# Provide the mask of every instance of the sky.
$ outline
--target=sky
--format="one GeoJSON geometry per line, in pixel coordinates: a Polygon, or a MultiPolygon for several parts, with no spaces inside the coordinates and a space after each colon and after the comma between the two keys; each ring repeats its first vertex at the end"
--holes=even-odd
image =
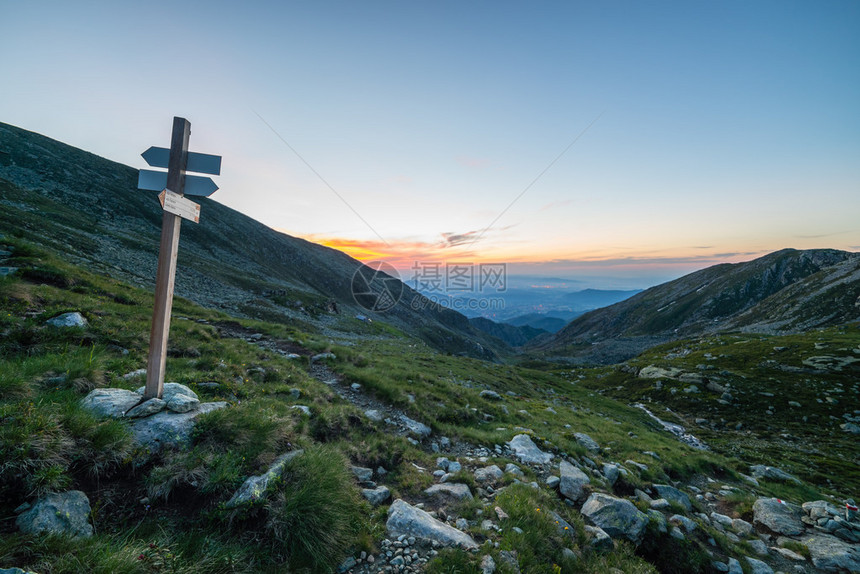
{"type": "Polygon", "coordinates": [[[586,279],[591,287],[646,287],[716,263],[742,261],[783,247],[860,250],[860,2],[855,0],[809,1],[473,1],[161,2],[0,0],[0,121],[31,130],[137,168],[147,167],[139,154],[152,145],[168,147],[173,115],[192,122],[191,150],[224,156],[215,200],[281,231],[329,245],[365,261],[384,260],[406,273],[419,262],[504,263],[509,274],[586,279]]]}

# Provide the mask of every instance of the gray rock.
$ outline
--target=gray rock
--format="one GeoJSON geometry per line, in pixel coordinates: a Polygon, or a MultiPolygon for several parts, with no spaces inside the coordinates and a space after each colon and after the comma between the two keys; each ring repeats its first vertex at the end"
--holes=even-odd
{"type": "Polygon", "coordinates": [[[795,477],[777,468],[765,465],[755,465],[750,467],[750,471],[753,477],[757,479],[765,479],[780,482],[789,482],[800,485],[801,481],[795,477]]]}
{"type": "Polygon", "coordinates": [[[625,464],[628,464],[636,468],[641,472],[647,471],[648,470],[648,466],[646,464],[640,463],[629,459],[625,461],[625,464]]]}
{"type": "Polygon", "coordinates": [[[71,312],[69,313],[65,313],[46,321],[46,324],[51,326],[64,328],[69,327],[85,327],[89,324],[80,312],[71,312]]]}
{"type": "Polygon", "coordinates": [[[774,574],[772,568],[767,564],[759,560],[753,558],[747,557],[746,560],[750,567],[751,574],[774,574]]]}
{"type": "Polygon", "coordinates": [[[410,433],[421,439],[428,437],[432,431],[430,427],[409,417],[402,413],[399,417],[399,421],[405,426],[410,433]]]}
{"type": "Polygon", "coordinates": [[[669,522],[678,525],[682,526],[684,530],[688,533],[693,532],[697,527],[696,522],[685,516],[679,514],[675,514],[669,518],[669,522]]]}
{"type": "Polygon", "coordinates": [[[128,411],[125,416],[128,418],[137,418],[149,416],[162,411],[166,407],[167,403],[161,399],[153,398],[139,404],[128,411]]]}
{"type": "Polygon", "coordinates": [[[483,555],[482,559],[480,564],[481,574],[494,574],[496,570],[496,564],[491,555],[483,555]]]}
{"type": "Polygon", "coordinates": [[[566,461],[562,461],[559,468],[560,472],[560,477],[559,490],[562,495],[574,502],[576,502],[585,497],[584,485],[591,483],[589,477],[581,470],[566,461]]]}
{"type": "Polygon", "coordinates": [[[496,392],[491,390],[483,390],[478,394],[482,397],[491,400],[495,400],[497,401],[503,398],[496,392]]]}
{"type": "Polygon", "coordinates": [[[808,547],[813,565],[823,572],[860,572],[860,549],[833,536],[825,534],[817,534],[803,539],[803,543],[808,547]]]}
{"type": "Polygon", "coordinates": [[[6,266],[0,266],[0,276],[4,277],[12,275],[16,273],[18,269],[18,267],[6,266]]]}
{"type": "Polygon", "coordinates": [[[584,433],[575,433],[574,436],[577,443],[581,446],[587,449],[588,451],[596,453],[600,451],[600,447],[597,442],[593,440],[590,436],[584,433]]]}
{"type": "Polygon", "coordinates": [[[373,470],[369,468],[362,467],[356,466],[351,466],[350,469],[353,474],[359,482],[366,482],[372,480],[373,474],[373,470]]]}
{"type": "Polygon", "coordinates": [[[134,407],[140,402],[142,398],[140,394],[125,389],[107,388],[94,389],[81,400],[81,406],[95,415],[99,417],[123,418],[125,413],[134,407]]]}
{"type": "Polygon", "coordinates": [[[554,475],[550,475],[546,477],[545,483],[549,489],[556,489],[560,482],[560,478],[554,475]]]}
{"type": "MultiPolygon", "coordinates": [[[[185,385],[173,382],[168,382],[163,384],[161,399],[168,403],[178,395],[183,395],[199,401],[199,397],[195,392],[185,385]]],[[[145,386],[141,386],[136,391],[138,394],[143,395],[145,391],[145,386]]]]}
{"type": "Polygon", "coordinates": [[[339,565],[337,569],[338,574],[342,574],[345,573],[357,565],[357,561],[354,557],[350,556],[339,565]]]}
{"type": "Polygon", "coordinates": [[[679,540],[685,540],[685,537],[686,538],[684,534],[677,526],[673,526],[669,532],[670,536],[679,540]]]}
{"type": "Polygon", "coordinates": [[[614,541],[601,527],[585,525],[586,532],[590,535],[590,539],[588,543],[590,547],[598,551],[608,552],[613,550],[615,546],[614,541]]]}
{"type": "Polygon", "coordinates": [[[226,504],[226,508],[233,508],[260,500],[264,498],[271,482],[280,477],[283,472],[286,464],[304,452],[300,449],[283,454],[277,458],[267,471],[261,475],[249,477],[240,487],[226,504]]]}
{"type": "Polygon", "coordinates": [[[549,511],[549,514],[555,523],[559,533],[564,535],[575,536],[575,531],[571,524],[569,523],[562,517],[554,511],[549,511]]]}
{"type": "Polygon", "coordinates": [[[435,519],[426,512],[410,505],[401,499],[396,499],[389,509],[386,527],[389,536],[397,537],[403,535],[434,541],[444,546],[458,546],[469,550],[478,548],[478,544],[467,534],[435,519]]]}
{"type": "Polygon", "coordinates": [[[131,427],[134,438],[137,443],[147,448],[153,453],[160,451],[165,446],[183,446],[189,443],[191,430],[194,425],[194,420],[197,416],[226,407],[227,402],[212,402],[201,404],[198,410],[182,413],[174,413],[166,410],[145,418],[135,420],[131,427]]]}
{"type": "Polygon", "coordinates": [[[754,539],[747,542],[753,550],[757,555],[763,556],[767,556],[769,553],[767,546],[762,540],[758,539],[754,539]]]}
{"type": "Polygon", "coordinates": [[[384,503],[391,498],[390,490],[385,486],[378,486],[373,489],[362,489],[361,492],[362,496],[374,507],[384,503]]]}
{"type": "Polygon", "coordinates": [[[752,535],[754,529],[752,524],[742,519],[732,519],[731,525],[733,530],[739,535],[743,537],[748,537],[752,535]]]}
{"type": "Polygon", "coordinates": [[[713,569],[717,571],[718,572],[728,572],[728,566],[726,563],[719,561],[713,561],[712,564],[713,569]]]}
{"type": "Polygon", "coordinates": [[[503,550],[499,552],[500,562],[506,565],[512,574],[520,574],[520,572],[517,554],[515,550],[503,550]]]}
{"type": "Polygon", "coordinates": [[[312,413],[310,407],[309,407],[305,405],[292,405],[290,408],[293,410],[297,410],[301,412],[303,415],[307,416],[311,416],[312,413]]]}
{"type": "Polygon", "coordinates": [[[848,423],[840,424],[840,428],[844,431],[853,434],[860,434],[860,425],[853,423],[848,423]]]}
{"type": "Polygon", "coordinates": [[[610,486],[614,486],[620,474],[619,468],[616,464],[605,463],[603,466],[603,474],[607,481],[609,482],[610,486]]]}
{"type": "Polygon", "coordinates": [[[672,502],[679,504],[684,507],[685,510],[689,512],[692,507],[689,497],[681,491],[669,485],[654,485],[654,488],[658,493],[660,497],[665,499],[671,503],[672,502]]]}
{"type": "Polygon", "coordinates": [[[91,509],[87,496],[81,491],[74,490],[66,492],[49,494],[41,498],[28,510],[19,515],[16,520],[17,527],[23,532],[29,534],[50,534],[69,535],[75,537],[91,537],[94,531],[88,521],[91,509]]]}
{"type": "Polygon", "coordinates": [[[761,498],[756,500],[753,506],[754,518],[753,523],[763,525],[776,533],[791,536],[795,536],[804,533],[804,526],[801,520],[802,512],[799,506],[788,503],[782,502],[775,498],[761,498]]]}
{"type": "Polygon", "coordinates": [[[460,483],[445,483],[441,484],[435,484],[424,490],[424,492],[427,496],[457,501],[466,500],[471,500],[473,496],[469,489],[468,485],[460,483]]]}
{"type": "Polygon", "coordinates": [[[477,482],[483,483],[487,482],[492,483],[502,478],[504,472],[496,465],[492,465],[487,467],[478,469],[474,471],[474,477],[477,482]]]}
{"type": "Polygon", "coordinates": [[[712,522],[719,524],[726,528],[732,528],[732,518],[728,516],[714,512],[710,513],[710,518],[712,522]]]}
{"type": "Polygon", "coordinates": [[[330,352],[325,352],[321,353],[311,356],[310,363],[312,364],[319,361],[326,360],[336,360],[336,355],[330,352]]]}
{"type": "Polygon", "coordinates": [[[674,378],[682,373],[681,369],[675,368],[667,368],[665,369],[651,365],[641,369],[638,375],[641,378],[651,379],[670,378],[674,378]]]}
{"type": "Polygon", "coordinates": [[[543,452],[538,448],[527,434],[515,435],[507,444],[513,452],[515,457],[522,462],[528,464],[548,464],[553,458],[553,454],[543,452]]]}
{"type": "Polygon", "coordinates": [[[183,394],[176,393],[168,400],[166,405],[169,410],[178,413],[185,413],[199,408],[200,403],[199,399],[183,394]]]}
{"type": "Polygon", "coordinates": [[[139,377],[146,377],[146,368],[142,368],[134,371],[129,372],[122,376],[123,380],[128,380],[139,377]]]}
{"type": "Polygon", "coordinates": [[[612,539],[619,539],[623,538],[637,544],[641,541],[649,520],[647,516],[636,508],[630,501],[600,493],[593,493],[582,507],[581,512],[586,517],[595,525],[601,527],[612,539]]]}
{"type": "Polygon", "coordinates": [[[658,498],[660,499],[651,500],[649,503],[650,508],[656,510],[666,510],[672,507],[670,504],[665,498],[658,498]]]}
{"type": "Polygon", "coordinates": [[[728,574],[743,574],[743,570],[738,560],[734,558],[729,558],[728,567],[728,574]]]}
{"type": "Polygon", "coordinates": [[[508,463],[504,470],[505,473],[509,473],[520,478],[524,478],[524,473],[518,466],[512,463],[508,463]]]}
{"type": "MultiPolygon", "coordinates": [[[[14,567],[8,568],[0,568],[0,574],[38,574],[28,570],[26,571],[20,568],[14,567]]],[[[0,268],[0,275],[2,275],[2,268],[0,268]]]]}

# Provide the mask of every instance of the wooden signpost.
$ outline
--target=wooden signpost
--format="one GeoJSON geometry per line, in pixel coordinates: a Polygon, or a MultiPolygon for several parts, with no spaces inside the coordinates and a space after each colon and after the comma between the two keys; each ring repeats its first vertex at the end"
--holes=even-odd
{"type": "Polygon", "coordinates": [[[142,155],[150,166],[168,168],[167,173],[140,169],[138,188],[160,191],[159,199],[164,210],[157,269],[155,296],[144,397],[148,399],[162,397],[169,330],[172,307],[181,220],[183,218],[199,223],[200,206],[182,196],[186,193],[207,196],[219,189],[210,178],[185,175],[186,170],[219,175],[221,157],[189,152],[190,121],[175,116],[170,149],[150,147],[142,155]],[[163,180],[164,185],[152,187],[163,180]]]}

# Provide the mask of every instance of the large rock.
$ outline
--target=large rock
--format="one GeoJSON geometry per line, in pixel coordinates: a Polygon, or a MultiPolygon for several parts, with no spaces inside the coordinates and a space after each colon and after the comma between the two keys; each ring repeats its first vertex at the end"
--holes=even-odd
{"type": "Polygon", "coordinates": [[[857,545],[853,545],[826,534],[816,534],[802,541],[809,550],[813,565],[821,571],[834,573],[849,572],[853,573],[860,572],[860,549],[857,545]]]}
{"type": "Polygon", "coordinates": [[[615,464],[607,463],[603,463],[603,475],[606,479],[610,486],[614,486],[619,476],[620,472],[619,467],[615,464]]]}
{"type": "Polygon", "coordinates": [[[431,497],[454,500],[454,501],[469,500],[473,498],[473,496],[469,489],[468,485],[460,483],[443,483],[441,484],[435,484],[426,489],[424,493],[431,497]]]}
{"type": "Polygon", "coordinates": [[[486,467],[474,470],[474,477],[477,482],[483,483],[487,482],[492,483],[502,478],[504,473],[496,464],[486,467]]]}
{"type": "Polygon", "coordinates": [[[581,512],[586,517],[596,526],[601,527],[612,539],[627,539],[637,545],[641,541],[649,520],[647,515],[638,510],[630,501],[601,493],[593,493],[582,507],[581,512]]]}
{"type": "Polygon", "coordinates": [[[95,389],[89,393],[81,401],[82,407],[99,417],[107,417],[120,418],[124,417],[127,412],[141,402],[142,398],[140,394],[125,389],[109,388],[103,388],[101,389],[95,389]]]}
{"type": "Polygon", "coordinates": [[[587,449],[588,451],[596,453],[600,452],[600,447],[597,442],[593,440],[590,436],[584,433],[575,433],[574,437],[577,443],[581,446],[587,449]]]}
{"type": "Polygon", "coordinates": [[[83,492],[75,490],[62,493],[49,494],[40,499],[28,510],[18,516],[16,520],[16,525],[22,532],[30,534],[63,534],[72,536],[89,537],[93,535],[93,529],[88,520],[91,510],[89,500],[83,492]]]}
{"type": "Polygon", "coordinates": [[[683,506],[686,511],[690,511],[692,507],[689,497],[683,492],[669,485],[654,485],[654,489],[658,492],[659,497],[665,499],[670,502],[674,502],[683,506]]]}
{"type": "Polygon", "coordinates": [[[85,327],[89,324],[80,312],[69,312],[71,313],[65,313],[46,321],[47,325],[58,327],[85,327]]]}
{"type": "Polygon", "coordinates": [[[392,496],[388,487],[380,485],[373,489],[362,489],[361,492],[362,496],[374,507],[384,503],[392,496]]]}
{"type": "Polygon", "coordinates": [[[750,470],[753,477],[757,479],[765,479],[780,482],[790,482],[794,484],[800,485],[801,481],[797,478],[775,467],[764,465],[755,465],[750,467],[750,470]]]}
{"type": "Polygon", "coordinates": [[[610,551],[614,549],[615,544],[611,537],[602,529],[599,527],[586,525],[584,526],[586,533],[590,534],[589,546],[595,550],[600,551],[610,551]]]}
{"type": "Polygon", "coordinates": [[[681,369],[675,368],[662,368],[650,365],[641,369],[638,375],[641,378],[650,379],[673,378],[677,377],[682,373],[681,369]]]}
{"type": "Polygon", "coordinates": [[[232,508],[256,501],[265,497],[266,492],[273,480],[281,476],[286,465],[297,456],[304,452],[300,449],[292,451],[278,457],[266,472],[262,475],[249,477],[240,487],[226,504],[226,508],[232,508]]]}
{"type": "Polygon", "coordinates": [[[764,562],[750,557],[746,557],[746,560],[750,567],[751,574],[774,574],[773,569],[769,565],[764,562]]]}
{"type": "Polygon", "coordinates": [[[753,506],[754,524],[760,524],[765,526],[775,533],[791,536],[795,536],[804,533],[804,526],[801,520],[802,512],[799,506],[785,502],[775,498],[761,498],[756,500],[753,506]]]}
{"type": "Polygon", "coordinates": [[[405,535],[437,542],[444,546],[458,546],[469,550],[478,548],[478,544],[469,535],[434,518],[426,512],[412,506],[401,499],[396,499],[389,508],[386,528],[389,536],[394,537],[405,535]]]}
{"type": "Polygon", "coordinates": [[[574,502],[584,498],[585,492],[584,486],[590,483],[590,479],[583,471],[566,461],[562,461],[559,468],[560,474],[559,490],[562,495],[574,502]]]}
{"type": "Polygon", "coordinates": [[[515,435],[507,444],[514,453],[515,457],[522,462],[528,464],[548,464],[553,458],[553,454],[543,452],[538,448],[527,434],[515,435]]]}
{"type": "MultiPolygon", "coordinates": [[[[168,382],[163,384],[162,394],[161,399],[169,404],[174,398],[180,395],[188,397],[199,401],[199,397],[195,392],[185,385],[173,382],[168,382]]],[[[143,396],[145,390],[145,386],[137,388],[136,392],[143,396]]]]}
{"type": "Polygon", "coordinates": [[[202,403],[198,409],[185,413],[176,413],[169,411],[163,411],[149,417],[138,419],[132,424],[132,431],[135,441],[142,446],[147,447],[152,454],[159,451],[165,446],[185,446],[190,440],[190,434],[194,424],[194,420],[197,416],[226,407],[227,402],[211,402],[209,403],[202,403]]]}
{"type": "Polygon", "coordinates": [[[416,436],[420,439],[426,438],[431,434],[432,430],[430,427],[403,414],[399,415],[399,421],[405,426],[410,433],[416,436]]]}

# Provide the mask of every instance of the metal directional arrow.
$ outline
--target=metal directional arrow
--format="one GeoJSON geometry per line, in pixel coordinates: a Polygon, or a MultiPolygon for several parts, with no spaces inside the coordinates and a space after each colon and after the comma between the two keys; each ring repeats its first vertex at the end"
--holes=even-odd
{"type": "MultiPolygon", "coordinates": [[[[185,175],[185,182],[183,194],[187,195],[207,197],[219,189],[211,178],[191,175],[185,175]]],[[[167,187],[167,172],[155,171],[151,170],[141,169],[139,173],[138,188],[143,190],[160,191],[167,187]]]]}
{"type": "MultiPolygon", "coordinates": [[[[186,171],[216,175],[220,175],[221,163],[221,156],[211,155],[192,152],[188,152],[188,158],[186,171]]],[[[141,154],[149,166],[160,168],[168,168],[170,149],[153,146],[141,154]]]]}

